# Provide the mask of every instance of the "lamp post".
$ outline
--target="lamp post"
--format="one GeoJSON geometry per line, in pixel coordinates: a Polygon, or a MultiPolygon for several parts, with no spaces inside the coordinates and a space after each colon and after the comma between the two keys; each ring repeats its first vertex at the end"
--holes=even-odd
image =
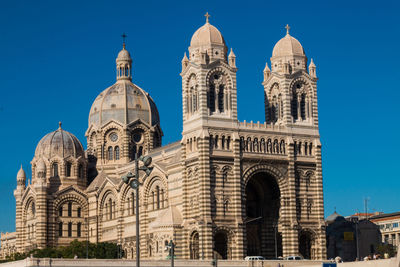
{"type": "Polygon", "coordinates": [[[139,170],[145,171],[147,177],[148,176],[150,175],[153,169],[153,167],[149,167],[153,159],[149,156],[140,156],[138,159],[136,154],[135,157],[135,175],[130,172],[129,172],[125,175],[121,177],[124,183],[128,184],[131,188],[136,190],[136,267],[140,267],[139,238],[139,186],[141,185],[139,181],[139,170]],[[143,166],[139,168],[139,161],[142,161],[144,165],[143,166]]]}
{"type": "Polygon", "coordinates": [[[169,244],[166,246],[166,250],[168,250],[169,248],[171,260],[171,267],[174,267],[174,258],[175,248],[176,246],[174,242],[172,241],[174,240],[170,240],[169,244]]]}

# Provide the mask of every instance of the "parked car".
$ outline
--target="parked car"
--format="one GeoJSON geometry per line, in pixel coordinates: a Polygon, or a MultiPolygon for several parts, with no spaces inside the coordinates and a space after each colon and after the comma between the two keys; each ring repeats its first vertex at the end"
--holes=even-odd
{"type": "Polygon", "coordinates": [[[305,259],[301,256],[288,256],[284,259],[287,260],[302,260],[305,259]]]}
{"type": "Polygon", "coordinates": [[[264,260],[266,259],[262,256],[246,256],[245,259],[247,261],[253,261],[264,260]]]}

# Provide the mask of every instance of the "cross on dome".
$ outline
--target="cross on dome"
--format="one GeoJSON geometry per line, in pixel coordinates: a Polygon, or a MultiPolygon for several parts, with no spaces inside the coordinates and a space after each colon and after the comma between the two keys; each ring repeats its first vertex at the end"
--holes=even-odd
{"type": "Polygon", "coordinates": [[[123,39],[123,47],[125,50],[125,41],[127,36],[124,32],[121,36],[123,39]]]}
{"type": "Polygon", "coordinates": [[[209,23],[209,18],[210,16],[208,12],[204,15],[206,18],[206,23],[209,23]]]}
{"type": "Polygon", "coordinates": [[[290,26],[287,24],[285,27],[287,31],[287,35],[289,35],[290,26]]]}

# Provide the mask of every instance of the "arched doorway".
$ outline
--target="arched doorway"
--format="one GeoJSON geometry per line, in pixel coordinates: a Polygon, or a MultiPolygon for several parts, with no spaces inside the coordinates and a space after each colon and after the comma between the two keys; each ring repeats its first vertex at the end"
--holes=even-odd
{"type": "Polygon", "coordinates": [[[281,235],[278,231],[278,224],[280,204],[280,192],[279,187],[275,178],[266,172],[257,172],[249,180],[246,186],[246,217],[245,221],[246,225],[247,247],[247,256],[263,256],[266,258],[274,258],[282,255],[281,235]]]}
{"type": "Polygon", "coordinates": [[[315,240],[314,239],[314,235],[309,231],[302,231],[299,236],[299,251],[302,256],[306,259],[314,259],[315,254],[314,249],[314,244],[315,240]]]}
{"type": "Polygon", "coordinates": [[[199,233],[196,231],[192,233],[190,241],[190,259],[199,259],[199,233]]]}
{"type": "Polygon", "coordinates": [[[220,231],[216,233],[214,237],[214,250],[215,256],[219,259],[228,259],[228,238],[226,233],[222,231],[220,231]]]}

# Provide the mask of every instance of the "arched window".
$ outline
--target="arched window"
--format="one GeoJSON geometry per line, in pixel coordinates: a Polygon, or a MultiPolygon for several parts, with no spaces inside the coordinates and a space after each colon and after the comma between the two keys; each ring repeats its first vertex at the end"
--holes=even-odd
{"type": "Polygon", "coordinates": [[[207,93],[207,105],[211,112],[215,112],[215,87],[214,85],[210,85],[210,87],[207,93]]]}
{"type": "Polygon", "coordinates": [[[68,204],[68,217],[71,217],[72,215],[72,204],[70,201],[68,204]]]}
{"type": "Polygon", "coordinates": [[[160,190],[159,186],[156,186],[156,195],[157,205],[157,209],[160,209],[160,190]]]}
{"type": "Polygon", "coordinates": [[[78,207],[77,212],[77,217],[81,217],[81,209],[82,208],[78,207]]]}
{"type": "Polygon", "coordinates": [[[113,160],[113,149],[110,145],[108,148],[108,160],[113,160]]]}
{"type": "Polygon", "coordinates": [[[120,158],[120,150],[119,146],[116,146],[115,149],[115,160],[119,160],[120,158]]]}
{"type": "Polygon", "coordinates": [[[78,172],[79,178],[83,179],[84,178],[83,169],[84,171],[82,164],[80,164],[78,168],[78,172]]]}
{"type": "Polygon", "coordinates": [[[59,215],[59,216],[63,216],[63,208],[61,205],[59,208],[59,213],[58,211],[59,215]]]}
{"type": "Polygon", "coordinates": [[[291,100],[291,114],[294,120],[297,120],[298,118],[298,101],[297,97],[298,99],[297,93],[294,92],[291,100]]]}
{"type": "Polygon", "coordinates": [[[58,164],[57,163],[53,163],[52,166],[53,172],[53,176],[58,176],[59,175],[58,172],[58,164]]]}
{"type": "Polygon", "coordinates": [[[221,113],[224,112],[224,85],[220,85],[219,87],[218,96],[218,108],[221,113]]]}
{"type": "Polygon", "coordinates": [[[72,164],[69,162],[67,162],[66,165],[66,177],[70,177],[71,176],[71,172],[72,164]]]}
{"type": "Polygon", "coordinates": [[[77,226],[77,237],[81,237],[81,223],[78,223],[77,226]]]}
{"type": "Polygon", "coordinates": [[[143,147],[141,146],[140,145],[138,153],[138,157],[142,156],[143,151],[143,147]]]}
{"type": "Polygon", "coordinates": [[[161,189],[161,208],[164,208],[164,202],[165,198],[164,195],[164,191],[165,190],[161,189]]]}
{"type": "Polygon", "coordinates": [[[155,193],[156,192],[152,191],[152,203],[153,211],[155,208],[155,193]]]}
{"type": "Polygon", "coordinates": [[[306,98],[305,94],[303,94],[301,95],[300,104],[300,111],[302,120],[305,120],[306,118],[306,98]]]}
{"type": "Polygon", "coordinates": [[[72,237],[72,222],[69,222],[68,225],[68,237],[72,237]]]}
{"type": "Polygon", "coordinates": [[[112,212],[113,210],[111,197],[108,202],[110,202],[108,204],[109,212],[108,210],[109,214],[109,220],[113,219],[112,218],[112,214],[113,216],[112,212]]]}
{"type": "Polygon", "coordinates": [[[59,227],[58,231],[59,229],[58,233],[59,237],[62,237],[63,235],[63,222],[59,222],[59,227]]]}

